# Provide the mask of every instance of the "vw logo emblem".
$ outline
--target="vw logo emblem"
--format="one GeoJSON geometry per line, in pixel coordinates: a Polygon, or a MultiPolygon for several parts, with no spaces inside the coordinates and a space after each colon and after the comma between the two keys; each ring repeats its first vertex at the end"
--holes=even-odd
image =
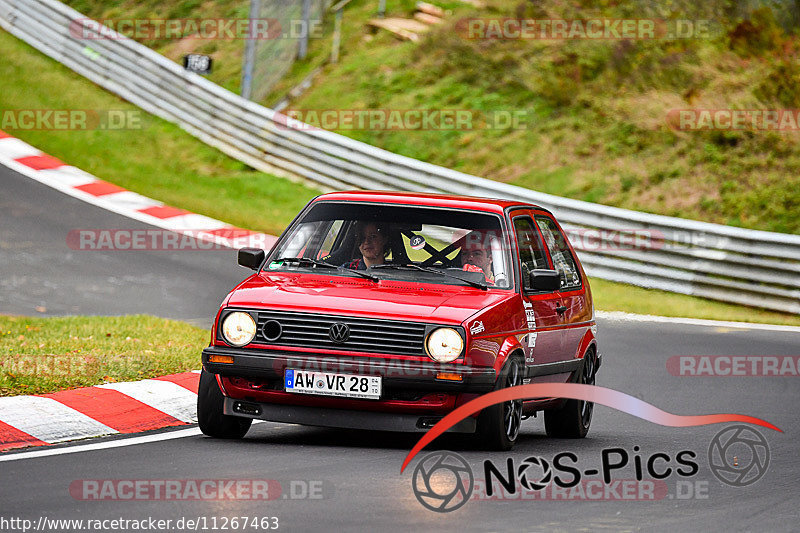
{"type": "Polygon", "coordinates": [[[340,322],[341,323],[335,323],[330,327],[329,332],[329,336],[332,341],[339,344],[346,342],[349,338],[350,334],[350,329],[348,325],[340,322]]]}

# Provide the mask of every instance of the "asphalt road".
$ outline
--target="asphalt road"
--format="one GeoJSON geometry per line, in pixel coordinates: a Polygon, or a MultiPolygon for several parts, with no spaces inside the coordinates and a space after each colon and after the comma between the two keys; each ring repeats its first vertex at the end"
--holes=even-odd
{"type": "Polygon", "coordinates": [[[236,253],[229,249],[207,251],[192,249],[174,251],[108,251],[72,249],[67,242],[71,230],[129,230],[150,229],[154,227],[113,213],[64,194],[0,165],[0,313],[49,316],[70,314],[115,315],[145,313],[209,324],[224,297],[234,285],[244,278],[247,271],[236,264],[236,253]]]}
{"type": "MultiPolygon", "coordinates": [[[[531,455],[549,460],[562,451],[575,452],[580,470],[600,468],[603,449],[622,448],[629,452],[631,465],[614,472],[614,481],[634,479],[633,456],[639,454],[644,465],[654,453],[666,453],[672,462],[681,451],[694,452],[699,469],[692,477],[672,475],[664,479],[665,492],[655,501],[624,500],[620,486],[608,492],[609,499],[494,501],[472,500],[449,514],[427,511],[413,495],[411,477],[416,461],[401,475],[400,464],[419,436],[389,433],[311,428],[267,423],[254,426],[243,441],[227,442],[196,436],[138,445],[0,463],[0,516],[33,519],[169,519],[190,518],[205,517],[207,527],[222,526],[221,517],[278,517],[281,531],[357,530],[542,531],[608,530],[613,531],[797,531],[800,468],[798,438],[800,394],[797,377],[677,377],[667,372],[667,358],[677,355],[800,355],[800,334],[653,323],[599,321],[599,343],[605,359],[597,384],[623,391],[676,414],[743,413],[766,419],[783,429],[785,433],[759,428],[770,448],[770,461],[764,476],[750,487],[731,487],[720,482],[709,469],[708,448],[715,434],[729,425],[682,428],[665,427],[598,405],[588,438],[578,441],[547,439],[541,418],[525,421],[518,446],[510,453],[484,453],[452,436],[438,440],[431,449],[453,450],[465,457],[479,480],[484,478],[483,462],[488,459],[502,468],[510,457],[518,464],[531,455]],[[70,485],[87,479],[140,480],[272,479],[282,481],[282,496],[273,501],[84,501],[71,496],[70,485]],[[303,486],[321,487],[321,498],[303,498],[303,486]],[[690,488],[701,497],[683,498],[690,488]]],[[[179,318],[208,319],[229,288],[243,276],[230,252],[130,253],[75,252],[65,245],[65,234],[70,228],[143,226],[67,197],[0,167],[3,194],[0,205],[0,312],[35,314],[35,305],[47,305],[46,314],[110,314],[143,312],[179,318]]],[[[742,462],[750,460],[746,448],[737,452],[742,462]]]]}

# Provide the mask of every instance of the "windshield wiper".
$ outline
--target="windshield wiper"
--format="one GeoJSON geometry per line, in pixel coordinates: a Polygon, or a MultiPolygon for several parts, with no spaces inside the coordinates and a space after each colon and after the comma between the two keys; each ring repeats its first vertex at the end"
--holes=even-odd
{"type": "Polygon", "coordinates": [[[458,280],[462,282],[483,290],[487,290],[488,286],[486,283],[482,282],[474,281],[457,276],[445,271],[436,269],[434,268],[421,266],[413,263],[401,264],[386,263],[373,266],[374,269],[385,268],[406,269],[410,269],[437,274],[458,280]]]}
{"type": "Polygon", "coordinates": [[[285,257],[274,260],[274,262],[292,263],[296,263],[300,266],[307,264],[340,270],[344,270],[365,278],[369,279],[372,281],[379,282],[380,278],[370,274],[347,267],[339,266],[320,260],[302,257],[285,257]]]}

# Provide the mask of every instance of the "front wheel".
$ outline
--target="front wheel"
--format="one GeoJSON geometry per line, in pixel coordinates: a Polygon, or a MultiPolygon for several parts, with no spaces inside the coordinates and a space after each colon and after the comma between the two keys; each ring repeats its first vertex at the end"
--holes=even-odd
{"type": "MultiPolygon", "coordinates": [[[[591,423],[593,411],[593,402],[570,399],[565,402],[561,408],[545,410],[544,415],[545,427],[547,435],[554,438],[584,438],[588,432],[591,423]]],[[[595,378],[596,360],[593,351],[588,351],[584,357],[582,368],[577,383],[595,385],[595,378]]]]}
{"type": "MultiPolygon", "coordinates": [[[[496,404],[486,408],[480,413],[477,423],[477,431],[481,446],[486,449],[504,451],[510,450],[518,438],[522,417],[522,400],[513,400],[500,404],[496,404]]],[[[523,367],[518,358],[512,358],[506,363],[496,381],[494,391],[516,386],[522,384],[522,377],[523,367]]]]}
{"type": "Polygon", "coordinates": [[[251,425],[252,420],[248,418],[243,418],[225,415],[223,411],[224,401],[224,396],[221,391],[215,375],[202,370],[201,372],[198,390],[197,412],[199,427],[204,434],[215,438],[232,439],[239,439],[245,436],[251,425]]]}

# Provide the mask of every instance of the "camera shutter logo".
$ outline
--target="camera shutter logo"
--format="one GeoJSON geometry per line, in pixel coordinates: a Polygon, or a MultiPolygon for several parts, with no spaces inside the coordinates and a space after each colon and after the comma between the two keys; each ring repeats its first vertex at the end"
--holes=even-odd
{"type": "Polygon", "coordinates": [[[419,502],[428,509],[437,512],[444,513],[451,512],[463,506],[470,499],[474,486],[474,476],[471,468],[463,457],[455,453],[447,451],[432,452],[419,461],[413,473],[412,482],[412,489],[419,502]]]}
{"type": "Polygon", "coordinates": [[[547,487],[550,483],[552,479],[552,471],[549,463],[544,459],[532,456],[525,459],[518,468],[518,477],[521,486],[528,490],[539,491],[547,487]],[[537,470],[542,472],[537,476],[537,470]]]}
{"type": "Polygon", "coordinates": [[[717,479],[728,485],[736,487],[742,487],[750,485],[758,481],[767,471],[770,459],[770,452],[768,444],[763,435],[748,425],[735,425],[726,428],[715,435],[710,444],[708,452],[709,466],[717,479]]]}
{"type": "Polygon", "coordinates": [[[341,344],[345,342],[349,339],[350,335],[350,329],[348,325],[344,323],[338,322],[340,323],[334,323],[329,329],[329,337],[334,343],[341,344]]]}

